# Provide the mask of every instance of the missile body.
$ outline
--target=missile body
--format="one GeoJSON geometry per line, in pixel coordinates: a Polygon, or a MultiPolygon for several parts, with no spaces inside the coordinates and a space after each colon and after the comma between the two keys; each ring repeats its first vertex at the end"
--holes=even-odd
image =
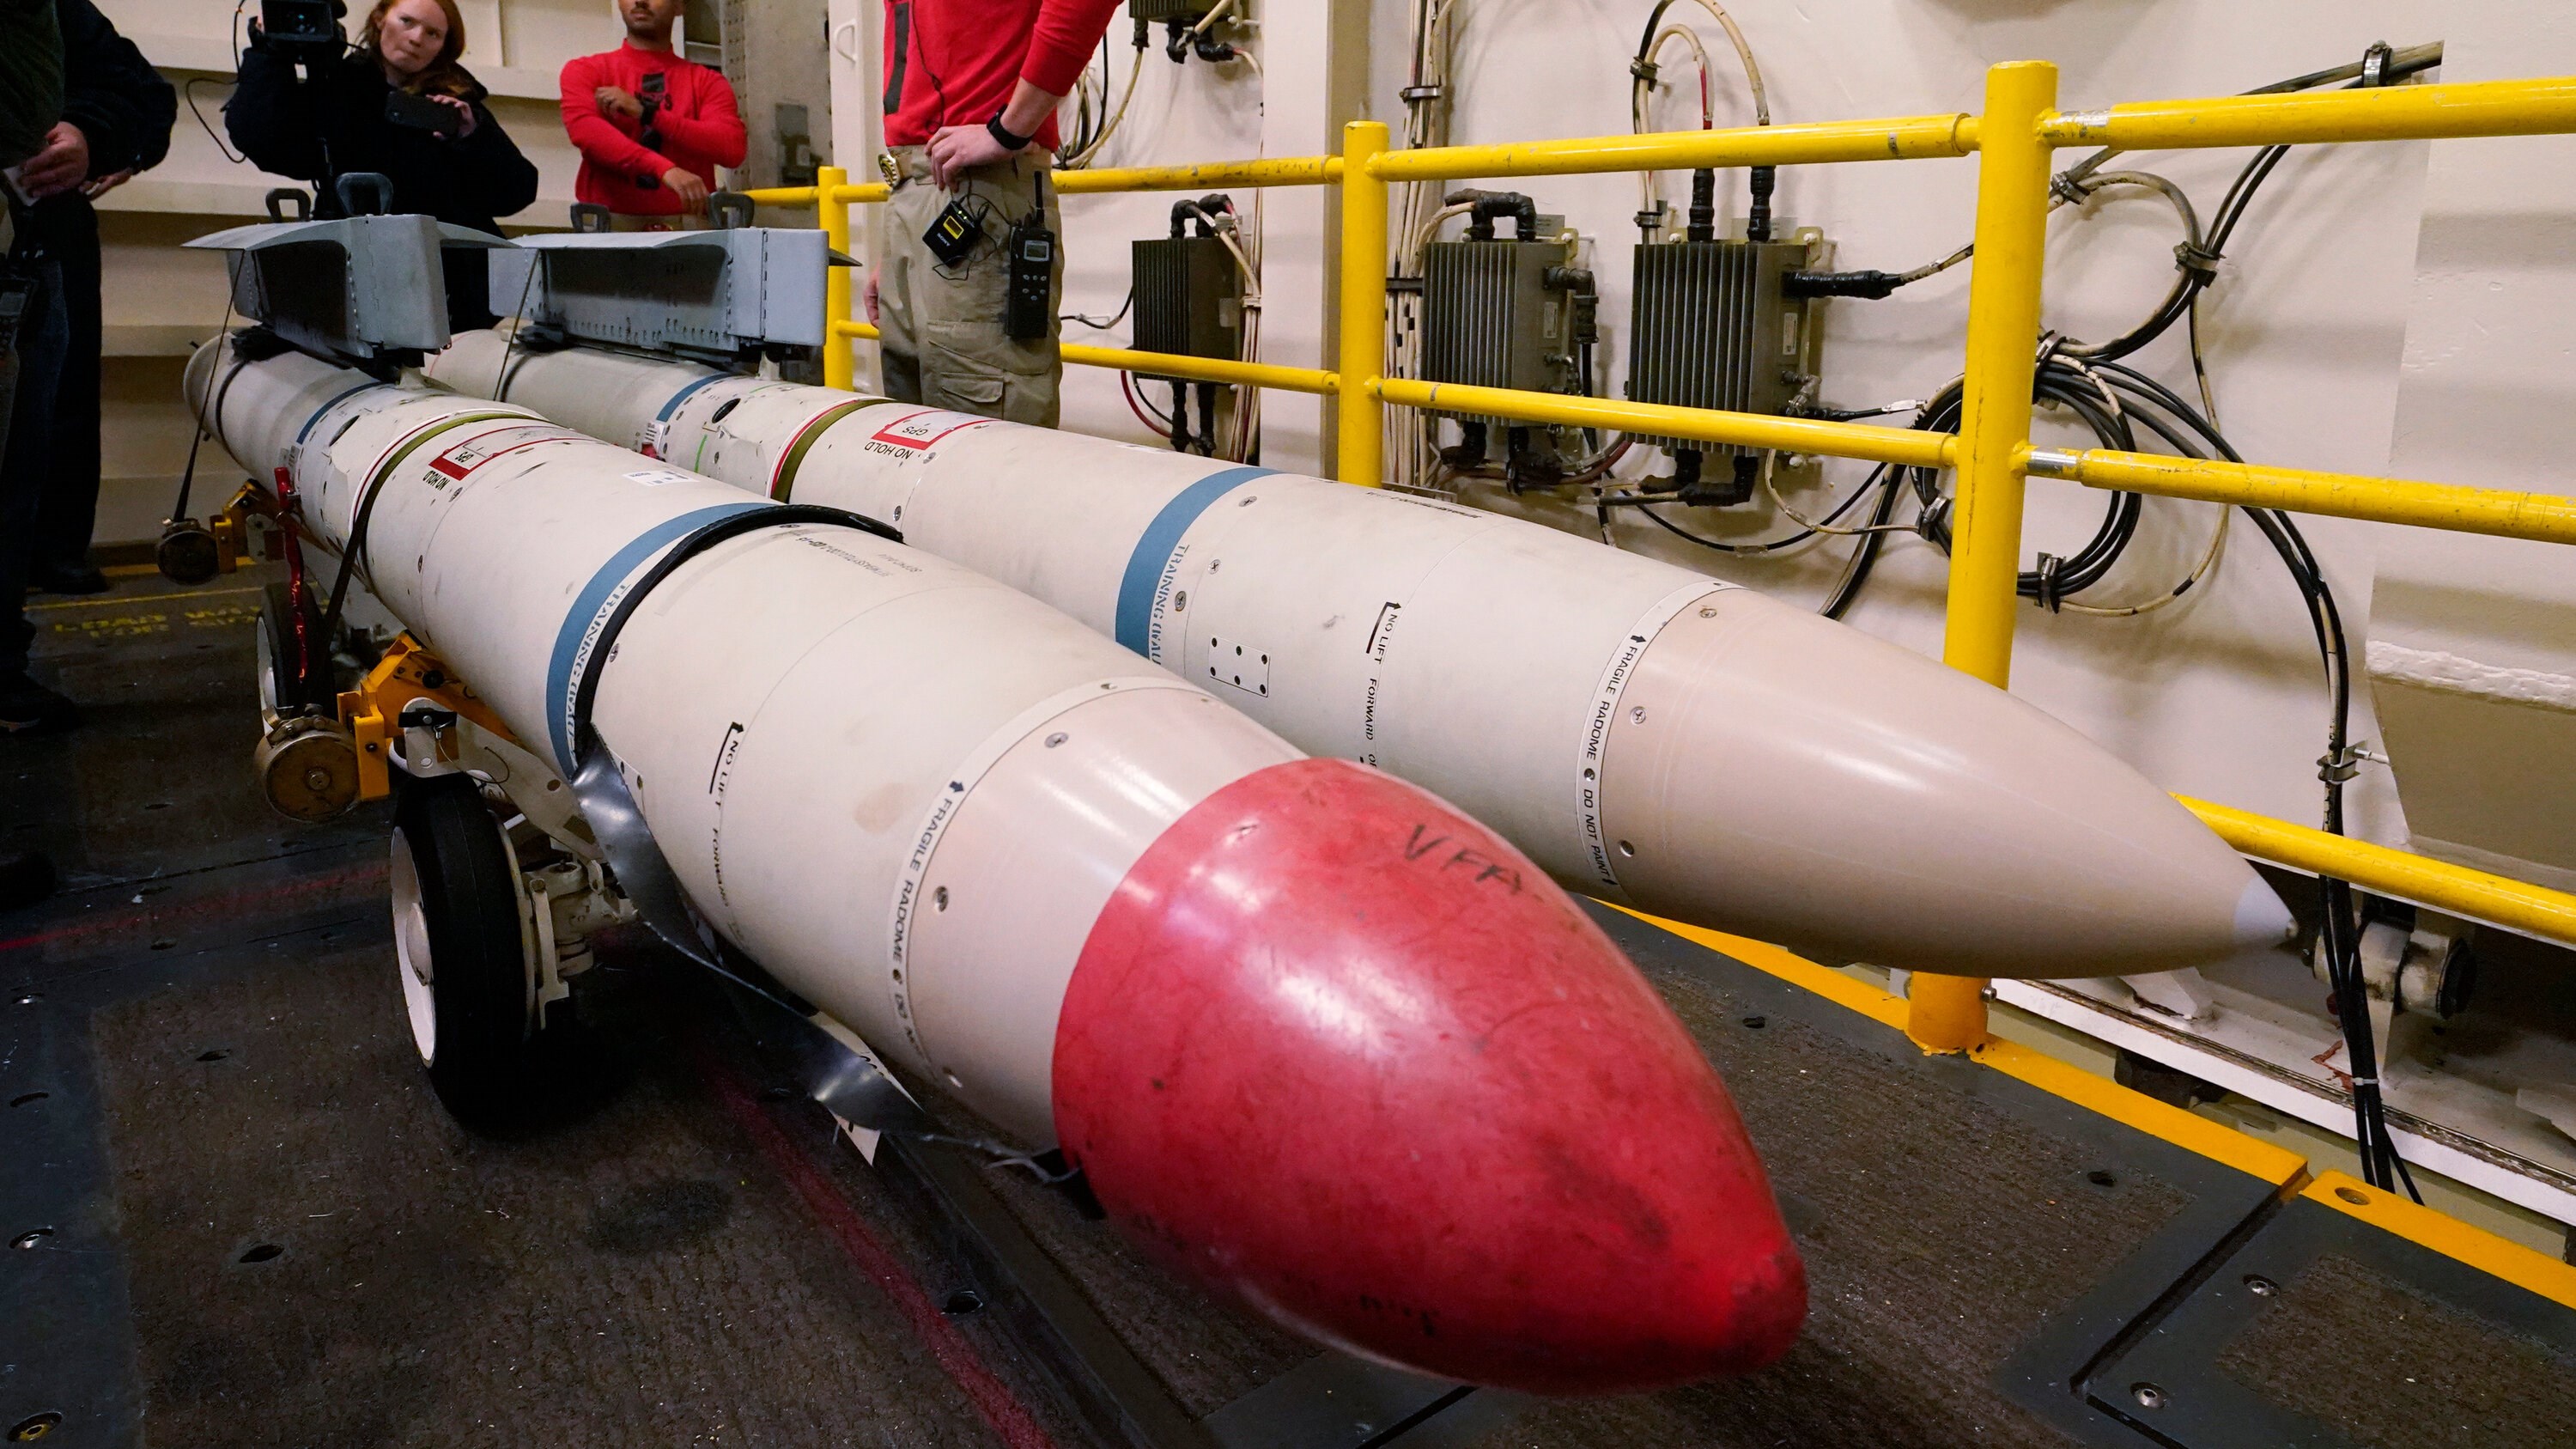
{"type": "Polygon", "coordinates": [[[660,849],[705,923],[795,992],[1034,1148],[1059,1143],[1113,1218],[1164,1259],[1311,1337],[1442,1376],[1548,1392],[1622,1391],[1754,1368],[1785,1351],[1803,1313],[1803,1270],[1720,1082],[1659,998],[1575,903],[1505,841],[1418,787],[1343,760],[1307,758],[1269,730],[1040,603],[956,564],[855,529],[808,521],[754,527],[649,571],[698,526],[775,505],[504,406],[384,383],[296,354],[243,363],[227,344],[199,350],[187,378],[200,418],[245,466],[292,481],[302,531],[334,558],[355,554],[363,583],[529,746],[569,775],[584,724],[615,756],[660,849]],[[591,658],[603,621],[642,590],[613,646],[591,658]]]}
{"type": "Polygon", "coordinates": [[[810,387],[717,374],[697,365],[585,350],[510,355],[504,390],[500,334],[472,333],[431,362],[433,377],[478,396],[506,395],[564,423],[762,493],[897,520],[912,542],[1029,592],[1195,682],[1312,752],[1358,759],[1424,785],[1492,824],[1569,887],[1654,913],[1881,965],[2012,978],[2132,974],[2205,964],[2288,939],[2291,916],[2242,859],[2138,773],[2040,710],[1901,648],[1740,587],[1483,510],[810,387]]]}

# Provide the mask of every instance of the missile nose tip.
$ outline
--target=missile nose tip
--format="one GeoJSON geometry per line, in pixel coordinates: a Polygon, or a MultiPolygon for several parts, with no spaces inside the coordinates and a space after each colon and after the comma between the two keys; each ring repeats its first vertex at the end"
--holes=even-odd
{"type": "Polygon", "coordinates": [[[1140,858],[1094,926],[1068,988],[1057,1031],[1053,1094],[1059,1138],[1106,1210],[1166,1262],[1321,1340],[1439,1377],[1553,1394],[1634,1391],[1758,1368],[1787,1350],[1805,1313],[1804,1273],[1752,1146],[1718,1078],[1661,999],[1583,911],[1516,850],[1425,792],[1349,762],[1305,759],[1246,776],[1192,809],[1140,858]]]}
{"type": "Polygon", "coordinates": [[[2237,904],[2235,914],[2235,941],[2247,950],[2266,950],[2280,947],[2295,939],[2298,928],[2294,916],[2278,894],[2260,875],[2254,875],[2247,882],[2237,904]]]}

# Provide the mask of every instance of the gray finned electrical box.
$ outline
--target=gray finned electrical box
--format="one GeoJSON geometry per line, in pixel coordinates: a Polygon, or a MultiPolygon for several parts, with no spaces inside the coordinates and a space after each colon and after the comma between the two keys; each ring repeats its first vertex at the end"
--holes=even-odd
{"type": "Polygon", "coordinates": [[[1231,360],[1241,356],[1241,291],[1235,261],[1224,240],[1213,235],[1139,239],[1132,243],[1135,348],[1142,351],[1231,360]]]}
{"type": "Polygon", "coordinates": [[[1556,241],[1497,240],[1437,242],[1425,247],[1423,290],[1423,380],[1529,391],[1570,392],[1580,391],[1572,343],[1573,296],[1564,285],[1550,285],[1549,272],[1569,265],[1571,246],[1556,241]]]}
{"type": "MultiPolygon", "coordinates": [[[[1425,246],[1421,296],[1421,378],[1429,382],[1580,395],[1587,391],[1580,349],[1591,340],[1593,296],[1590,275],[1573,267],[1579,245],[1554,218],[1529,218],[1520,229],[1531,236],[1437,242],[1425,246]]],[[[1431,410],[1429,415],[1462,424],[1462,442],[1442,455],[1454,467],[1477,468],[1487,462],[1499,431],[1509,479],[1513,489],[1549,485],[1582,455],[1581,441],[1572,430],[1448,410],[1431,410]]]]}
{"type": "MultiPolygon", "coordinates": [[[[1785,296],[1783,278],[1820,263],[1824,244],[1813,233],[1802,233],[1798,240],[1757,242],[1740,239],[1651,243],[1636,247],[1627,394],[1633,401],[1748,413],[1780,415],[1808,391],[1818,374],[1817,300],[1785,296]]],[[[1749,473],[1741,484],[1731,477],[1738,457],[1758,457],[1758,450],[1692,440],[1631,434],[1635,443],[1730,460],[1710,474],[1711,501],[1738,502],[1750,497],[1749,473]]]]}

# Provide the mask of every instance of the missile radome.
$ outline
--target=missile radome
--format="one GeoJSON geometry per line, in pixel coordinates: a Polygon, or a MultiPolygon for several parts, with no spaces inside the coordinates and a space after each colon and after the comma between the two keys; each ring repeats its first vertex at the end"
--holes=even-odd
{"type": "Polygon", "coordinates": [[[775,505],[502,406],[370,379],[297,354],[244,362],[225,344],[199,350],[186,383],[205,424],[257,476],[289,479],[316,553],[356,552],[364,585],[536,752],[567,773],[585,726],[614,755],[659,848],[704,922],[796,993],[1031,1146],[1061,1145],[1113,1218],[1160,1257],[1308,1336],[1444,1377],[1546,1392],[1626,1391],[1753,1369],[1785,1351],[1804,1313],[1803,1270],[1725,1090],[1661,1000],[1588,917],[1513,846],[1418,787],[1344,760],[1307,758],[1266,728],[1043,605],[956,564],[855,529],[810,520],[744,528],[646,581],[676,543],[707,523],[775,505]],[[641,589],[612,648],[590,657],[602,623],[641,589]]]}
{"type": "MultiPolygon", "coordinates": [[[[1691,571],[1477,509],[834,391],[718,374],[697,365],[575,349],[510,355],[506,396],[571,426],[771,496],[898,519],[910,542],[1029,592],[1220,696],[1308,751],[1357,759],[1424,785],[1492,824],[1572,889],[1670,917],[1875,964],[2009,978],[2123,975],[2202,965],[2289,938],[2290,913],[2246,863],[2139,773],[2038,709],[1888,642],[1691,571]]],[[[491,397],[504,338],[471,332],[430,363],[441,383],[491,397]]]]}

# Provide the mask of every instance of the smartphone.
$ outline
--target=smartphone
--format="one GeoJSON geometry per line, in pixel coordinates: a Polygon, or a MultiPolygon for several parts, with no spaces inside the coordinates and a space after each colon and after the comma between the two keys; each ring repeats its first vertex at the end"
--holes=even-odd
{"type": "Polygon", "coordinates": [[[425,131],[451,139],[461,136],[465,118],[457,109],[431,97],[417,95],[397,88],[388,91],[385,109],[386,119],[393,124],[425,131]]]}

